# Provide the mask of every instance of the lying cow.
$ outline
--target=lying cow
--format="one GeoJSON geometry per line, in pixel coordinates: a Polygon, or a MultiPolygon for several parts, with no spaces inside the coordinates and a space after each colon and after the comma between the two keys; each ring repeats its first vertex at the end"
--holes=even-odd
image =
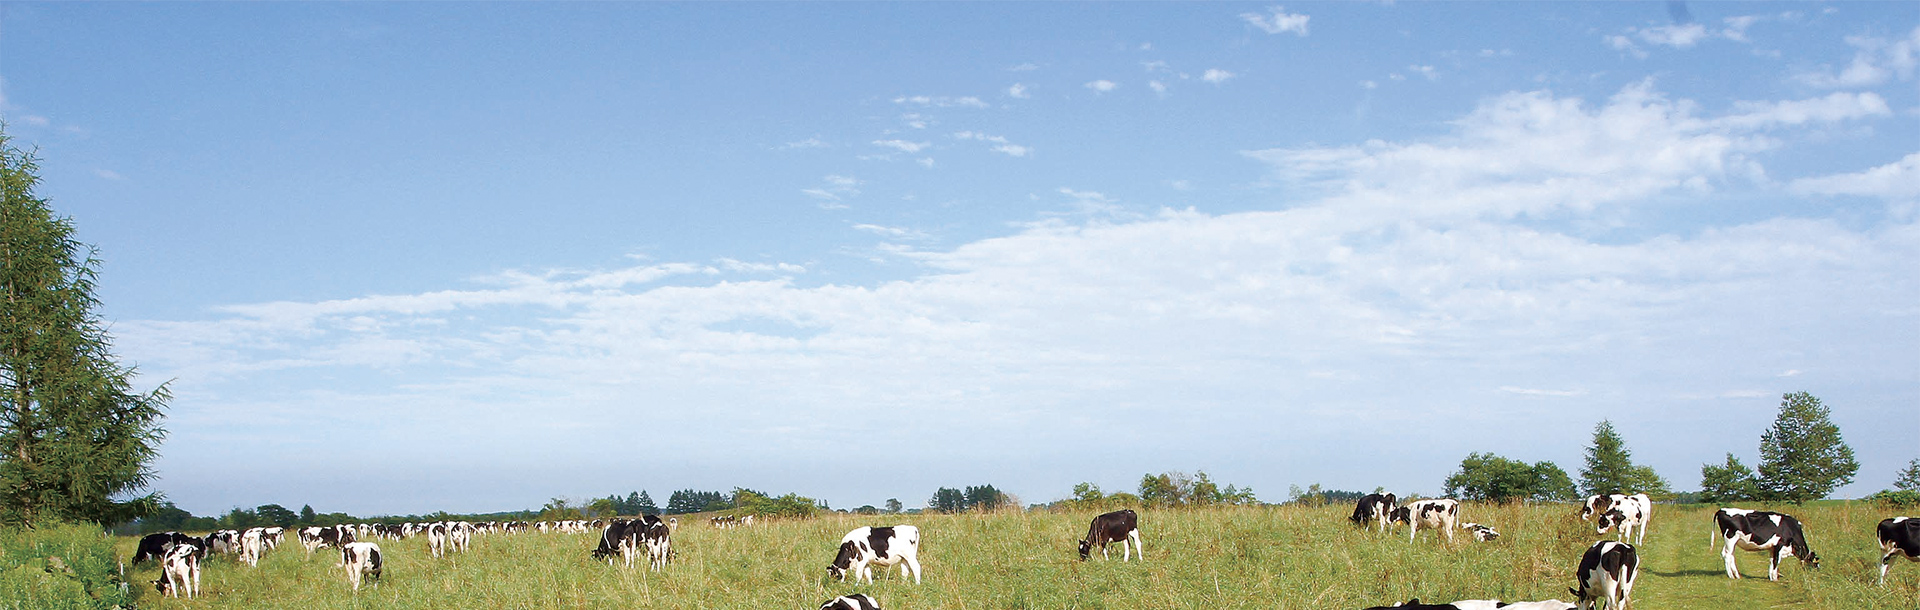
{"type": "Polygon", "coordinates": [[[1366,495],[1359,500],[1352,514],[1349,519],[1355,526],[1364,528],[1371,522],[1376,522],[1381,532],[1385,531],[1389,524],[1396,507],[1397,497],[1392,493],[1382,494],[1375,493],[1366,495]]]}
{"type": "Polygon", "coordinates": [[[1107,553],[1108,544],[1118,541],[1123,547],[1123,561],[1128,561],[1133,553],[1137,551],[1144,561],[1144,551],[1140,541],[1137,514],[1131,508],[1099,515],[1093,518],[1088,533],[1084,539],[1080,540],[1078,548],[1080,559],[1084,561],[1090,558],[1091,546],[1098,544],[1104,559],[1110,559],[1107,553]]]}
{"type": "Polygon", "coordinates": [[[1879,582],[1883,585],[1890,564],[1895,556],[1902,556],[1911,561],[1920,562],[1920,518],[1906,517],[1896,517],[1883,520],[1877,525],[1877,536],[1883,555],[1881,561],[1879,582]]]}
{"type": "Polygon", "coordinates": [[[176,546],[184,544],[192,545],[198,549],[206,549],[206,542],[200,538],[186,535],[179,532],[164,532],[151,534],[144,536],[137,545],[137,549],[130,563],[136,566],[142,561],[148,559],[159,560],[163,558],[176,546]]]}
{"type": "Polygon", "coordinates": [[[853,595],[842,596],[829,600],[820,606],[820,610],[881,610],[878,603],[865,594],[851,594],[853,595]]]}
{"type": "Polygon", "coordinates": [[[1500,534],[1492,527],[1476,523],[1468,523],[1460,524],[1460,528],[1471,532],[1476,541],[1491,541],[1500,537],[1500,534]]]}
{"type": "Polygon", "coordinates": [[[1430,528],[1440,530],[1450,543],[1453,538],[1453,531],[1458,523],[1459,507],[1458,501],[1451,499],[1435,499],[1433,500],[1420,500],[1398,508],[1393,511],[1392,521],[1396,523],[1408,523],[1411,527],[1409,541],[1414,541],[1418,531],[1423,524],[1430,528]]]}
{"type": "Polygon", "coordinates": [[[202,549],[192,544],[182,543],[173,546],[161,559],[162,576],[153,583],[160,593],[174,597],[180,597],[181,590],[185,589],[187,598],[191,599],[198,593],[200,580],[200,559],[203,554],[202,549]]]}
{"type": "MultiPolygon", "coordinates": [[[[1618,528],[1619,541],[1624,542],[1633,537],[1635,544],[1643,544],[1646,526],[1650,518],[1652,503],[1649,497],[1644,494],[1624,495],[1615,494],[1608,497],[1594,513],[1597,517],[1596,526],[1596,533],[1604,533],[1613,528],[1618,528]],[[1635,534],[1636,528],[1638,532],[1637,538],[1635,534]]],[[[1593,506],[1594,498],[1589,498],[1589,506],[1593,506]]],[[[1583,510],[1583,518],[1588,515],[1583,510]]]]}
{"type": "Polygon", "coordinates": [[[878,564],[884,568],[899,564],[904,572],[910,572],[916,584],[921,582],[921,568],[916,558],[920,540],[918,528],[909,524],[889,527],[861,527],[851,531],[844,537],[834,560],[827,568],[829,576],[845,581],[850,573],[868,583],[873,582],[871,564],[878,564]]]}
{"type": "Polygon", "coordinates": [[[373,542],[353,542],[342,545],[342,564],[347,573],[348,580],[353,590],[357,592],[362,583],[363,577],[369,577],[377,583],[381,577],[383,565],[380,548],[373,542]]]}
{"type": "Polygon", "coordinates": [[[1726,574],[1733,579],[1741,578],[1735,563],[1734,549],[1769,552],[1769,580],[1777,580],[1781,556],[1797,556],[1809,568],[1819,568],[1818,558],[1807,543],[1800,523],[1792,516],[1764,511],[1751,511],[1740,509],[1722,508],[1715,512],[1716,525],[1725,543],[1722,550],[1726,574]]]}
{"type": "Polygon", "coordinates": [[[1637,576],[1638,562],[1637,553],[1633,546],[1625,543],[1603,540],[1592,545],[1584,554],[1576,570],[1578,589],[1568,588],[1576,597],[1577,610],[1592,610],[1604,599],[1606,610],[1622,610],[1630,604],[1631,592],[1637,576]]]}

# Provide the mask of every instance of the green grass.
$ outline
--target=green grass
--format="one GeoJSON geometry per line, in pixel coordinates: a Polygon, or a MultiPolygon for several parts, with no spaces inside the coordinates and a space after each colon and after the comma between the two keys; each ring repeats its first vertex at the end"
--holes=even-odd
{"type": "MultiPolygon", "coordinates": [[[[1146,562],[1078,561],[1073,547],[1093,513],[831,517],[719,531],[690,522],[675,533],[676,562],[662,574],[608,566],[587,556],[598,534],[518,534],[477,536],[470,552],[436,560],[428,557],[425,540],[379,541],[388,562],[383,584],[354,595],[337,567],[338,552],[307,554],[290,542],[251,569],[224,557],[205,565],[201,600],[161,599],[148,584],[158,569],[144,566],[134,576],[141,608],[481,608],[811,609],[832,596],[865,591],[890,610],[1243,608],[1356,609],[1418,597],[1425,601],[1569,599],[1575,565],[1584,549],[1599,537],[1566,506],[1466,506],[1465,519],[1494,526],[1504,535],[1498,542],[1477,543],[1461,532],[1451,545],[1425,531],[1410,545],[1404,527],[1384,534],[1351,528],[1344,518],[1350,507],[1142,511],[1146,562]],[[896,568],[869,586],[828,581],[824,569],[843,533],[859,525],[915,524],[922,529],[925,584],[899,580],[896,568]]],[[[1765,581],[1765,556],[1742,551],[1737,558],[1745,580],[1726,579],[1718,552],[1708,550],[1712,508],[1657,506],[1644,548],[1634,608],[1920,609],[1920,565],[1896,564],[1885,586],[1876,585],[1878,553],[1872,528],[1892,511],[1855,503],[1781,508],[1801,518],[1824,568],[1810,571],[1791,559],[1778,583],[1765,581]]],[[[119,541],[123,559],[133,551],[133,539],[119,541]]]]}

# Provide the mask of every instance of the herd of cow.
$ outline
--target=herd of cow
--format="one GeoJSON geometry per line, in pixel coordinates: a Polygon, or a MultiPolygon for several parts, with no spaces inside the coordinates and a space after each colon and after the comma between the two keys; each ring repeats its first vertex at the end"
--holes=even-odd
{"type": "MultiPolygon", "coordinates": [[[[349,525],[299,528],[297,538],[309,555],[323,547],[338,548],[349,585],[357,592],[366,576],[379,580],[382,564],[379,545],[363,538],[405,539],[424,534],[432,557],[466,551],[475,533],[539,531],[581,533],[603,527],[593,558],[612,562],[618,554],[630,570],[644,554],[652,571],[664,570],[674,556],[670,538],[678,520],[649,515],[641,518],[585,521],[481,523],[460,521],[394,525],[349,525]]],[[[1602,606],[1610,610],[1627,608],[1640,565],[1636,546],[1643,543],[1653,504],[1647,496],[1614,494],[1589,497],[1580,510],[1579,518],[1594,520],[1597,535],[1617,530],[1618,540],[1598,540],[1585,551],[1574,574],[1578,587],[1567,589],[1577,601],[1501,602],[1497,600],[1464,600],[1446,604],[1423,604],[1418,600],[1366,609],[1400,608],[1404,610],[1588,610],[1602,606]]],[[[256,565],[264,552],[279,547],[285,529],[258,526],[245,531],[221,530],[200,538],[173,532],[151,534],[141,539],[131,563],[152,559],[161,563],[161,577],[153,583],[162,594],[192,597],[199,591],[200,561],[209,553],[230,553],[249,566],[256,565]]],[[[1797,557],[1810,568],[1820,564],[1796,518],[1776,512],[1722,508],[1714,513],[1716,536],[1729,578],[1741,578],[1735,564],[1735,549],[1769,553],[1768,580],[1778,580],[1781,557],[1797,557]]],[[[873,582],[872,567],[900,567],[902,577],[921,583],[920,530],[911,524],[886,527],[860,527],[846,534],[826,571],[832,579],[873,582]]],[[[1412,542],[1422,527],[1438,531],[1451,541],[1454,529],[1466,529],[1479,541],[1496,540],[1500,533],[1485,525],[1459,522],[1460,502],[1450,499],[1419,500],[1398,506],[1394,494],[1371,494],[1359,500],[1349,520],[1361,527],[1408,524],[1412,542]]],[[[1137,512],[1122,510],[1095,516],[1077,549],[1081,560],[1088,560],[1095,545],[1106,559],[1109,544],[1123,545],[1123,561],[1144,557],[1137,512]]],[[[1883,584],[1890,564],[1896,556],[1920,562],[1920,518],[1896,517],[1880,521],[1876,534],[1882,550],[1880,579],[1883,584]]],[[[857,594],[829,599],[820,610],[879,610],[879,604],[869,596],[857,594]]],[[[752,523],[749,519],[713,521],[719,529],[752,523]]]]}
{"type": "MultiPolygon", "coordinates": [[[[1610,610],[1627,609],[1640,564],[1636,546],[1643,543],[1653,504],[1645,494],[1611,494],[1588,497],[1579,512],[1581,520],[1594,520],[1598,535],[1617,530],[1618,540],[1601,540],[1588,547],[1574,573],[1578,587],[1567,590],[1577,598],[1575,604],[1554,600],[1534,602],[1504,603],[1497,600],[1466,600],[1445,604],[1422,604],[1417,598],[1404,603],[1367,609],[1399,608],[1403,610],[1588,610],[1602,606],[1610,610]]],[[[1781,557],[1797,557],[1809,567],[1818,568],[1818,558],[1809,546],[1799,521],[1787,514],[1721,507],[1715,513],[1715,536],[1710,539],[1710,547],[1724,540],[1720,548],[1728,578],[1741,578],[1735,563],[1735,549],[1769,553],[1769,580],[1778,580],[1781,557]]],[[[1447,532],[1449,540],[1458,518],[1459,502],[1450,499],[1422,500],[1396,507],[1394,494],[1370,494],[1359,501],[1349,520],[1362,527],[1376,521],[1383,532],[1389,524],[1404,523],[1411,525],[1410,542],[1422,525],[1447,532]]],[[[1882,520],[1875,531],[1881,550],[1880,582],[1884,583],[1889,564],[1897,557],[1920,562],[1920,518],[1896,517],[1882,520]]],[[[1499,535],[1485,526],[1469,523],[1458,526],[1474,532],[1479,540],[1489,540],[1499,535]]]]}

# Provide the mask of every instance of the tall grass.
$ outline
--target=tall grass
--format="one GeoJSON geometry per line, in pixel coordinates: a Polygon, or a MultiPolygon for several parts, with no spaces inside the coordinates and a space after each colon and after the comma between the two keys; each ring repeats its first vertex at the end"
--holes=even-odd
{"type": "MultiPolygon", "coordinates": [[[[1579,555],[1599,537],[1566,506],[1466,506],[1464,518],[1500,529],[1501,539],[1483,544],[1458,531],[1452,543],[1427,530],[1410,544],[1405,527],[1384,533],[1353,528],[1344,520],[1349,507],[1270,507],[1140,513],[1146,562],[1079,561],[1074,547],[1094,513],[1018,513],[860,517],[837,516],[718,530],[689,522],[674,533],[675,563],[662,573],[611,567],[588,556],[598,534],[498,534],[478,537],[472,551],[436,560],[428,556],[424,540],[380,541],[388,561],[384,583],[351,593],[334,552],[305,553],[293,543],[271,553],[254,569],[221,558],[208,561],[202,600],[165,600],[143,585],[138,602],[142,608],[515,608],[808,609],[835,595],[865,591],[891,610],[951,609],[1360,608],[1418,597],[1425,601],[1567,599],[1579,555]],[[925,583],[916,586],[892,568],[870,585],[830,581],[824,571],[842,535],[857,526],[903,524],[920,526],[925,583]]],[[[1873,525],[1892,512],[1857,503],[1781,508],[1801,518],[1825,567],[1810,571],[1791,559],[1780,582],[1765,581],[1765,555],[1742,552],[1737,559],[1746,580],[1726,579],[1718,552],[1708,550],[1712,508],[1658,506],[1646,540],[1635,608],[1920,608],[1920,566],[1896,565],[1885,587],[1876,585],[1878,550],[1872,538],[1873,525]]],[[[122,541],[122,558],[134,548],[131,539],[122,541]]],[[[143,567],[139,575],[150,582],[155,569],[143,567]]]]}

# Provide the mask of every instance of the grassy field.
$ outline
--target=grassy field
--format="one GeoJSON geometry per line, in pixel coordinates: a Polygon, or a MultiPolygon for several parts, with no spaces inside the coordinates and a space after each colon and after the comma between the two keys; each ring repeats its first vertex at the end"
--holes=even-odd
{"type": "MultiPolygon", "coordinates": [[[[1351,528],[1344,518],[1350,507],[1141,511],[1146,562],[1078,561],[1073,547],[1093,513],[1021,513],[863,517],[837,516],[718,531],[690,521],[674,534],[677,561],[662,574],[609,566],[588,558],[598,534],[523,534],[478,536],[470,552],[436,560],[427,555],[425,540],[379,541],[388,559],[384,583],[354,595],[335,564],[339,553],[322,551],[309,557],[291,540],[253,569],[226,558],[211,559],[204,568],[202,599],[162,599],[148,585],[158,570],[146,564],[128,578],[145,586],[138,601],[141,608],[375,608],[379,609],[516,608],[811,609],[832,596],[865,591],[889,610],[1248,608],[1355,609],[1418,597],[1425,601],[1570,599],[1574,567],[1585,547],[1599,538],[1565,506],[1464,506],[1464,519],[1495,526],[1504,536],[1495,542],[1476,543],[1462,533],[1450,545],[1426,532],[1410,545],[1404,527],[1385,534],[1351,528]],[[856,526],[902,524],[920,526],[926,581],[918,586],[894,578],[897,569],[870,586],[828,581],[825,570],[842,535],[856,526]]],[[[1885,586],[1876,585],[1878,552],[1872,528],[1893,512],[1860,504],[1831,503],[1781,509],[1801,518],[1824,567],[1813,571],[1790,559],[1779,582],[1765,581],[1765,556],[1742,552],[1738,558],[1745,580],[1726,579],[1718,552],[1710,551],[1711,508],[1657,506],[1644,548],[1634,608],[1723,608],[1920,609],[1920,565],[1896,564],[1885,586]]],[[[135,541],[124,538],[121,557],[131,556],[135,541]]]]}

